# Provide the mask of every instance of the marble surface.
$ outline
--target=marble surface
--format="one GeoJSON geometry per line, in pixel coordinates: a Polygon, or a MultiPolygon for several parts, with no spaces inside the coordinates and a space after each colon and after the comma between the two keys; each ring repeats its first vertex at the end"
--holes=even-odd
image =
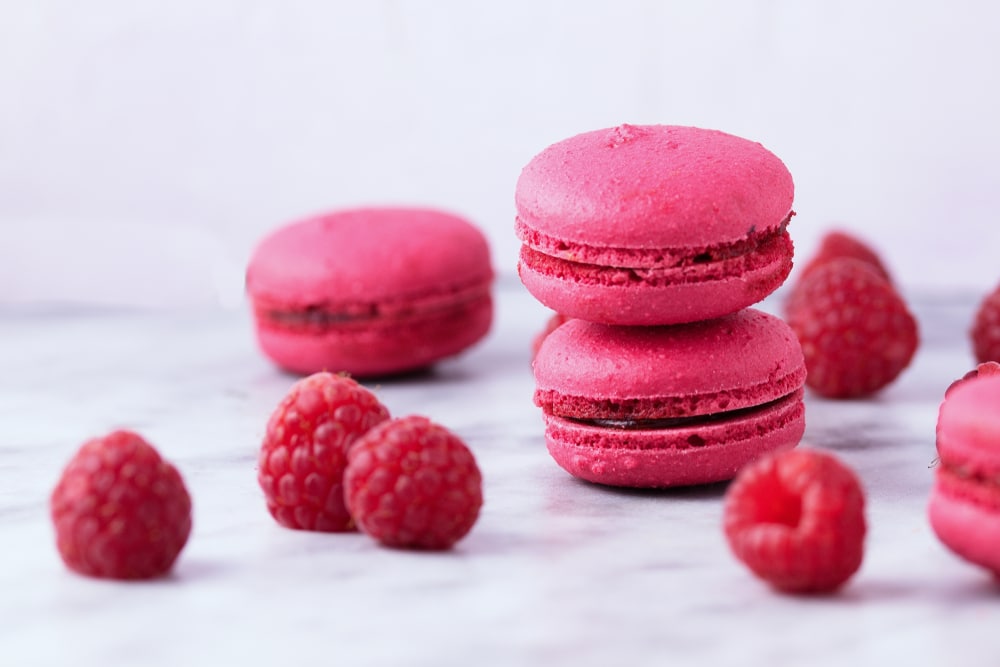
{"type": "Polygon", "coordinates": [[[294,379],[273,369],[256,352],[245,313],[107,311],[49,308],[0,309],[0,425],[0,665],[259,665],[312,663],[346,665],[625,665],[629,664],[770,665],[1000,665],[1000,596],[990,577],[952,556],[935,540],[924,513],[933,474],[935,413],[945,386],[972,366],[965,333],[975,298],[910,295],[922,327],[923,344],[913,365],[895,385],[871,401],[831,402],[807,395],[807,444],[831,449],[857,470],[867,490],[870,529],[863,568],[838,596],[794,597],[773,593],[730,556],[719,526],[724,485],[656,492],[606,489],[573,480],[551,461],[544,448],[540,415],[532,403],[528,345],[546,315],[512,279],[499,282],[497,322],[489,338],[477,348],[423,376],[379,383],[376,391],[394,414],[424,413],[459,433],[474,450],[484,474],[486,505],[474,531],[450,554],[412,553],[381,548],[363,535],[323,535],[284,530],[270,520],[255,482],[255,455],[268,414],[294,379]],[[195,529],[173,575],[161,581],[128,584],[90,580],[65,571],[54,548],[46,501],[63,465],[85,438],[116,427],[140,430],[182,470],[195,502],[195,529]]]}

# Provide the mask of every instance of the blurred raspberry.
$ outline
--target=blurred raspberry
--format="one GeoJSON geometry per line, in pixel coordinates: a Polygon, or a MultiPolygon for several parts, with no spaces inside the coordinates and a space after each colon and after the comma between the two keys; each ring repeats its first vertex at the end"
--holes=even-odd
{"type": "Polygon", "coordinates": [[[806,384],[819,395],[835,398],[848,398],[869,395],[890,384],[910,363],[918,345],[917,324],[903,300],[888,282],[866,263],[855,259],[840,258],[818,267],[799,283],[786,304],[786,319],[800,340],[808,372],[806,384]]]}
{"type": "Polygon", "coordinates": [[[854,473],[830,454],[808,449],[796,449],[765,457],[745,467],[728,488],[724,503],[724,531],[733,553],[758,576],[780,590],[790,592],[830,592],[844,584],[860,567],[863,556],[863,542],[866,531],[863,491],[854,473]]]}
{"type": "Polygon", "coordinates": [[[472,529],[482,504],[481,475],[471,451],[456,435],[424,417],[412,416],[380,424],[362,437],[350,451],[345,480],[347,503],[360,529],[385,545],[392,547],[437,550],[449,548],[472,529]]]}
{"type": "Polygon", "coordinates": [[[349,377],[322,372],[297,381],[270,417],[259,457],[258,481],[265,495],[268,509],[278,523],[289,528],[330,532],[354,530],[354,524],[344,502],[343,475],[347,459],[347,451],[358,438],[374,426],[388,419],[388,411],[371,392],[349,377]]]}
{"type": "Polygon", "coordinates": [[[1000,285],[995,290],[988,294],[980,304],[976,314],[971,332],[975,358],[977,362],[995,361],[1000,363],[1000,285]]]}
{"type": "Polygon", "coordinates": [[[851,258],[859,260],[868,264],[887,281],[891,283],[891,278],[881,259],[872,247],[853,235],[841,230],[833,230],[824,235],[816,252],[800,271],[796,281],[801,281],[814,270],[834,259],[851,258]]]}
{"type": "Polygon", "coordinates": [[[87,441],[68,464],[51,496],[51,515],[55,526],[58,551],[67,566],[78,573],[96,577],[122,579],[144,579],[164,575],[169,571],[186,543],[192,527],[191,500],[180,475],[174,466],[162,459],[157,451],[139,435],[128,431],[115,431],[106,436],[87,441]]]}

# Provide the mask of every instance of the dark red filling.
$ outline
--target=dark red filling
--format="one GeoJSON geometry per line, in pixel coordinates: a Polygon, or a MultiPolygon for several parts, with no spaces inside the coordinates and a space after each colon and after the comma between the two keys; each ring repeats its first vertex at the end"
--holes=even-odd
{"type": "Polygon", "coordinates": [[[325,304],[317,304],[294,308],[281,307],[261,299],[255,305],[255,313],[257,320],[271,327],[285,329],[318,331],[341,327],[368,326],[375,322],[395,323],[395,325],[405,326],[404,322],[446,317],[460,318],[470,311],[480,307],[491,300],[488,286],[480,289],[458,292],[439,299],[408,302],[325,304]]]}
{"type": "Polygon", "coordinates": [[[641,284],[654,287],[719,280],[735,275],[747,274],[774,267],[776,287],[786,277],[791,268],[792,243],[786,230],[776,235],[769,235],[758,244],[739,250],[732,248],[726,251],[715,249],[684,258],[672,265],[647,267],[605,265],[573,261],[544,253],[527,245],[522,246],[520,256],[521,263],[532,270],[555,278],[583,283],[613,285],[641,284]]]}
{"type": "Polygon", "coordinates": [[[734,241],[701,248],[659,248],[596,247],[588,249],[597,259],[580,262],[574,258],[576,245],[547,235],[531,228],[518,219],[517,224],[517,234],[529,251],[529,258],[535,254],[576,264],[587,264],[606,269],[647,271],[654,270],[658,271],[701,268],[708,264],[730,261],[752,256],[772,254],[775,247],[785,248],[781,242],[786,236],[787,226],[795,212],[791,212],[779,225],[761,230],[752,225],[747,231],[745,237],[734,241]]]}
{"type": "Polygon", "coordinates": [[[749,416],[769,409],[789,399],[798,391],[760,405],[741,408],[709,414],[680,417],[629,420],[607,419],[587,419],[563,417],[569,421],[585,425],[622,430],[657,430],[696,427],[749,416]]]}

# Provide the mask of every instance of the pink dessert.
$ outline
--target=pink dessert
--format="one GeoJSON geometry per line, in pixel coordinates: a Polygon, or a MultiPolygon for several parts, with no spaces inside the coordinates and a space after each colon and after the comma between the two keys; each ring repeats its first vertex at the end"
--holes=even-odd
{"type": "Polygon", "coordinates": [[[1000,402],[1000,375],[982,375],[964,380],[950,388],[940,409],[937,427],[937,449],[940,459],[929,503],[929,519],[934,532],[943,543],[962,558],[990,570],[996,577],[1000,577],[1000,462],[1000,417],[996,409],[1000,402]]]}
{"type": "Polygon", "coordinates": [[[545,149],[524,168],[516,186],[516,232],[523,244],[518,269],[524,285],[540,302],[567,316],[606,324],[653,325],[684,323],[722,316],[758,302],[779,287],[790,272],[793,249],[786,227],[792,217],[793,181],[783,162],[760,144],[714,130],[662,125],[640,126],[624,125],[574,136],[545,149]]]}
{"type": "Polygon", "coordinates": [[[790,449],[800,441],[804,428],[803,386],[806,374],[802,352],[792,330],[781,320],[752,308],[722,318],[671,327],[616,327],[572,319],[556,329],[543,342],[533,365],[536,380],[535,403],[544,410],[547,448],[557,463],[573,475],[594,482],[615,486],[652,487],[699,484],[730,479],[746,464],[766,452],[790,449]]]}
{"type": "Polygon", "coordinates": [[[325,370],[361,376],[378,376],[420,369],[442,359],[460,353],[484,337],[491,326],[493,308],[490,290],[493,275],[486,239],[478,229],[462,218],[435,210],[406,208],[370,208],[342,211],[314,217],[282,227],[265,238],[255,250],[247,271],[247,288],[253,303],[258,341],[263,352],[279,366],[294,373],[309,374],[325,370]]]}

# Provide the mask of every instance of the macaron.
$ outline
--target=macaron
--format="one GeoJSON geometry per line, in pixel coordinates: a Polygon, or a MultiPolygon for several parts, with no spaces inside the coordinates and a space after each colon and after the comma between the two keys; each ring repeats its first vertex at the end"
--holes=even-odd
{"type": "Polygon", "coordinates": [[[794,333],[782,320],[752,308],[722,318],[675,326],[647,327],[609,326],[573,318],[556,329],[543,342],[533,364],[536,386],[534,401],[544,412],[546,446],[556,462],[572,475],[588,481],[612,486],[663,487],[699,484],[731,479],[743,466],[767,452],[794,448],[804,431],[803,387],[806,373],[802,352],[794,333]]]}
{"type": "Polygon", "coordinates": [[[283,369],[307,375],[318,371],[345,372],[358,377],[384,376],[420,369],[463,351],[482,339],[490,329],[493,312],[491,289],[493,274],[487,241],[481,231],[465,219],[446,212],[421,208],[362,208],[328,213],[288,224],[267,235],[256,248],[247,268],[246,285],[252,303],[258,343],[265,355],[283,369]]]}
{"type": "Polygon", "coordinates": [[[1000,578],[1000,413],[996,410],[1000,402],[1000,375],[979,375],[954,384],[940,408],[936,431],[936,443],[939,460],[929,502],[930,524],[940,541],[962,558],[989,570],[1000,578]]]}
{"type": "Polygon", "coordinates": [[[565,315],[605,324],[659,325],[691,322],[723,316],[760,301],[781,285],[791,271],[793,248],[786,228],[793,214],[793,179],[781,160],[758,143],[715,130],[669,125],[622,126],[579,134],[546,148],[525,166],[516,184],[516,232],[522,244],[517,272],[526,287],[540,302],[565,315]]]}

